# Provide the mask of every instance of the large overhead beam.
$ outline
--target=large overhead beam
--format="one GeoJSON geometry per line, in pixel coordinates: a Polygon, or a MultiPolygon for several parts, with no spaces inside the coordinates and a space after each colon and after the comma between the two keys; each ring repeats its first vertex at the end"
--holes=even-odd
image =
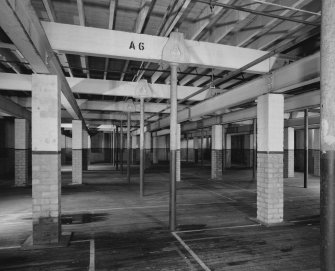
{"type": "MultiPolygon", "coordinates": [[[[67,81],[73,92],[73,93],[86,94],[92,94],[110,96],[127,96],[132,97],[136,96],[136,89],[138,89],[140,83],[136,82],[130,82],[107,80],[66,77],[67,81]]],[[[27,91],[31,91],[31,75],[4,73],[0,73],[0,89],[6,90],[27,91]]],[[[159,84],[148,84],[151,90],[151,98],[166,99],[170,99],[169,85],[159,84]]],[[[180,100],[201,89],[197,87],[179,86],[177,95],[179,100],[180,100]]],[[[209,89],[189,99],[192,101],[201,101],[215,95],[222,90],[217,89],[209,89]]]]}
{"type": "MultiPolygon", "coordinates": [[[[66,53],[118,58],[132,60],[160,63],[162,59],[162,51],[169,38],[125,32],[73,25],[46,22],[42,22],[47,35],[53,49],[66,53]]],[[[266,54],[268,52],[257,50],[223,45],[221,44],[185,40],[186,46],[189,56],[188,60],[180,64],[230,70],[237,69],[266,54]]],[[[250,68],[247,72],[256,73],[265,73],[269,71],[277,59],[273,57],[258,64],[250,68]]]]}
{"type": "Polygon", "coordinates": [[[25,108],[9,99],[5,97],[1,96],[0,97],[0,112],[13,116],[17,118],[23,118],[29,120],[31,120],[31,112],[25,108]]]}
{"type": "MultiPolygon", "coordinates": [[[[233,123],[249,120],[255,119],[257,116],[257,107],[251,107],[251,108],[235,111],[225,114],[208,118],[194,122],[191,122],[183,124],[181,131],[184,132],[213,126],[213,125],[233,123]]],[[[285,112],[290,112],[300,110],[307,108],[313,108],[320,105],[320,91],[314,91],[303,94],[290,97],[285,100],[284,108],[285,112]]],[[[291,124],[288,122],[290,126],[300,126],[297,124],[291,124]]],[[[302,120],[303,125],[303,117],[302,120]]]]}
{"type": "MultiPolygon", "coordinates": [[[[108,111],[116,111],[127,112],[129,111],[127,102],[122,101],[118,102],[104,101],[87,101],[82,103],[79,102],[81,111],[82,110],[87,110],[108,111]]],[[[146,103],[145,106],[145,112],[150,113],[155,113],[159,112],[167,107],[167,105],[166,104],[154,103],[146,103]]],[[[138,103],[134,103],[135,108],[135,112],[140,112],[140,104],[138,103]]],[[[163,113],[168,113],[171,111],[168,109],[163,113]]],[[[185,108],[185,106],[179,106],[180,110],[181,109],[185,108]]]]}
{"type": "Polygon", "coordinates": [[[83,119],[79,108],[71,90],[65,78],[61,67],[51,47],[34,9],[29,1],[0,1],[0,23],[1,27],[11,39],[20,52],[30,64],[34,72],[45,74],[53,74],[58,75],[60,82],[62,94],[67,102],[64,105],[74,118],[83,119]]]}
{"type": "MultiPolygon", "coordinates": [[[[214,113],[218,114],[223,113],[223,110],[250,101],[254,100],[259,96],[271,92],[281,93],[281,90],[286,91],[292,86],[305,81],[317,78],[320,76],[320,54],[317,53],[293,63],[262,77],[256,79],[210,99],[208,99],[190,108],[182,110],[178,112],[178,122],[180,123],[189,120],[195,120],[205,115],[214,113]]],[[[167,127],[169,124],[169,117],[166,117],[150,125],[149,130],[153,131],[167,127]]]]}

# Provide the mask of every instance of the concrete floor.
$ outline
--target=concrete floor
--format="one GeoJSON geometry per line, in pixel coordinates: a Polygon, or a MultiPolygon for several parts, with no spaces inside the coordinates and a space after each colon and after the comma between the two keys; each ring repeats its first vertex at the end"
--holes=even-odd
{"type": "Polygon", "coordinates": [[[133,168],[132,182],[128,186],[125,175],[115,171],[108,165],[92,165],[83,175],[84,186],[71,186],[71,171],[69,166],[62,169],[62,229],[73,233],[69,247],[62,248],[50,248],[42,250],[23,250],[20,246],[31,233],[31,188],[17,188],[2,186],[0,193],[0,270],[89,270],[130,270],[205,270],[205,265],[211,270],[319,270],[319,178],[310,176],[308,189],[303,189],[303,174],[296,172],[295,178],[285,179],[284,196],[284,218],[287,223],[276,227],[264,227],[250,219],[256,217],[256,182],[251,180],[252,170],[240,169],[232,169],[224,172],[223,181],[210,180],[210,168],[190,165],[183,165],[182,170],[182,182],[178,184],[178,227],[177,237],[168,232],[168,183],[169,179],[168,164],[151,167],[146,174],[145,198],[139,199],[138,168],[133,168]]]}

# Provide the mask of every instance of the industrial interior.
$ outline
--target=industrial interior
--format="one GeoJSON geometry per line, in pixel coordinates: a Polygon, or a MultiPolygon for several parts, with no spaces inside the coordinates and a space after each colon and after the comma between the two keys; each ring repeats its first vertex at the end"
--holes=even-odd
{"type": "Polygon", "coordinates": [[[335,74],[335,4],[332,0],[37,0],[0,0],[0,270],[7,270],[317,270],[335,270],[335,74]]]}

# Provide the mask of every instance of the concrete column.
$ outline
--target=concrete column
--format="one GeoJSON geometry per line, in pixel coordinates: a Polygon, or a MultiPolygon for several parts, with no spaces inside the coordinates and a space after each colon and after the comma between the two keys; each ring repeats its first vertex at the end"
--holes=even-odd
{"type": "Polygon", "coordinates": [[[144,195],[144,188],[145,182],[144,177],[145,161],[144,163],[145,158],[145,154],[144,145],[145,141],[144,136],[144,112],[145,108],[144,99],[142,96],[140,99],[140,144],[139,142],[140,148],[140,196],[143,197],[144,195]]]}
{"type": "Polygon", "coordinates": [[[137,135],[132,135],[132,142],[131,146],[132,150],[132,164],[136,164],[137,160],[137,157],[136,152],[138,148],[137,139],[137,135]]]}
{"type": "Polygon", "coordinates": [[[61,204],[61,159],[60,155],[61,149],[61,106],[60,85],[57,76],[53,75],[47,75],[33,74],[32,77],[32,194],[33,204],[32,208],[33,220],[33,244],[44,244],[59,243],[61,232],[61,222],[60,218],[61,204]]]}
{"type": "Polygon", "coordinates": [[[177,131],[176,154],[176,181],[179,182],[181,181],[181,128],[180,124],[177,124],[177,131]]]}
{"type": "Polygon", "coordinates": [[[199,141],[197,136],[193,136],[193,140],[194,154],[194,163],[196,163],[197,165],[199,158],[199,141]]]}
{"type": "Polygon", "coordinates": [[[158,164],[158,137],[156,133],[155,132],[155,136],[154,134],[152,139],[153,141],[153,164],[158,164]]]}
{"type": "Polygon", "coordinates": [[[284,178],[287,178],[294,177],[294,128],[290,127],[284,129],[284,174],[284,178]]]}
{"type": "Polygon", "coordinates": [[[321,137],[320,135],[321,171],[320,204],[320,229],[321,233],[320,266],[321,271],[326,271],[335,270],[335,214],[335,165],[335,125],[334,121],[335,117],[335,110],[334,106],[335,94],[334,90],[335,88],[335,65],[334,67],[335,59],[335,4],[334,0],[322,0],[321,44],[321,102],[320,106],[321,110],[320,129],[321,137]]]}
{"type": "Polygon", "coordinates": [[[222,178],[223,158],[223,129],[222,125],[215,125],[213,126],[212,127],[212,135],[211,166],[211,178],[214,179],[220,179],[222,178]]]}
{"type": "Polygon", "coordinates": [[[313,156],[313,174],[316,176],[320,176],[320,131],[319,129],[315,129],[314,131],[314,135],[312,144],[313,156]]]}
{"type": "Polygon", "coordinates": [[[145,152],[145,167],[146,169],[151,167],[152,162],[151,161],[151,133],[149,132],[145,132],[144,136],[145,142],[145,148],[144,146],[145,152]]]}
{"type": "Polygon", "coordinates": [[[225,144],[226,142],[225,151],[225,168],[230,168],[231,166],[231,136],[230,134],[226,134],[225,137],[225,144]]]}
{"type": "Polygon", "coordinates": [[[89,153],[88,144],[88,140],[89,136],[87,131],[85,130],[83,130],[82,133],[83,151],[82,149],[82,158],[83,166],[82,164],[83,170],[88,170],[88,162],[89,156],[88,158],[89,153]]]}
{"type": "Polygon", "coordinates": [[[81,120],[73,120],[72,123],[72,184],[82,184],[82,169],[83,171],[82,162],[82,157],[83,139],[82,135],[83,135],[82,131],[83,127],[82,122],[81,120]]]}
{"type": "Polygon", "coordinates": [[[264,224],[271,224],[283,222],[283,144],[284,140],[283,136],[284,124],[284,100],[283,95],[271,94],[259,96],[257,104],[257,140],[258,144],[257,163],[257,219],[264,224]]]}
{"type": "Polygon", "coordinates": [[[27,186],[29,183],[29,160],[30,154],[29,156],[30,140],[31,136],[30,135],[30,124],[28,120],[24,119],[16,119],[14,124],[15,128],[14,130],[15,136],[14,140],[15,144],[15,186],[27,186]]]}

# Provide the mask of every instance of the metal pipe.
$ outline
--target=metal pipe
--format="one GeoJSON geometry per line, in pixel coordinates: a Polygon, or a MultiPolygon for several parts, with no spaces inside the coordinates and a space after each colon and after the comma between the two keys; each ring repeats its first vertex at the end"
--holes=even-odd
{"type": "Polygon", "coordinates": [[[120,126],[120,160],[121,174],[123,174],[123,135],[124,137],[123,130],[123,122],[121,119],[120,126]]]}
{"type": "Polygon", "coordinates": [[[170,116],[170,191],[169,218],[170,230],[175,232],[176,226],[176,164],[177,142],[177,100],[177,64],[171,64],[171,72],[170,95],[170,101],[171,105],[170,116]]]}
{"type": "Polygon", "coordinates": [[[187,133],[186,136],[186,161],[189,162],[188,152],[189,142],[189,137],[187,133]]]}
{"type": "Polygon", "coordinates": [[[308,109],[305,109],[304,112],[304,188],[307,188],[308,186],[308,109]]]}
{"type": "Polygon", "coordinates": [[[286,9],[295,11],[309,14],[314,15],[321,16],[321,13],[312,12],[307,10],[291,7],[279,4],[267,2],[267,1],[256,0],[252,0],[255,2],[268,5],[274,6],[286,9]]]}
{"type": "Polygon", "coordinates": [[[127,112],[127,178],[129,185],[130,183],[131,175],[130,168],[131,158],[131,154],[130,147],[131,149],[130,142],[130,131],[131,113],[129,112],[127,112]]]}
{"type": "Polygon", "coordinates": [[[144,99],[142,96],[140,99],[140,196],[143,197],[144,195],[144,99]]]}
{"type": "Polygon", "coordinates": [[[226,4],[215,2],[203,0],[195,0],[195,2],[198,2],[208,4],[210,5],[224,7],[224,8],[236,10],[246,12],[253,14],[259,15],[261,16],[274,18],[279,19],[285,21],[290,21],[303,24],[315,26],[320,26],[320,24],[318,23],[310,22],[298,19],[293,19],[295,18],[285,16],[277,15],[271,13],[267,13],[255,10],[253,10],[245,8],[238,6],[226,4]]]}
{"type": "Polygon", "coordinates": [[[119,135],[118,128],[120,127],[116,126],[116,130],[115,139],[116,146],[115,151],[116,151],[115,160],[116,166],[116,170],[118,170],[119,162],[119,135]]]}
{"type": "Polygon", "coordinates": [[[256,178],[257,162],[257,119],[254,119],[253,122],[253,175],[252,179],[254,180],[258,179],[256,178]]]}

